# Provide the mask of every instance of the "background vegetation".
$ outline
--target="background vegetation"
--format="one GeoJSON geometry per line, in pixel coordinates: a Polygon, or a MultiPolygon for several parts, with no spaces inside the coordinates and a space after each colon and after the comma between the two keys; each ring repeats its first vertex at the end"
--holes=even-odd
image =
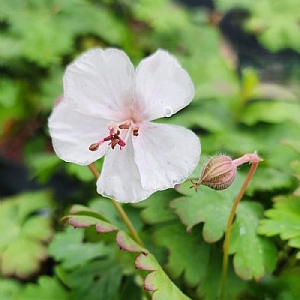
{"type": "Polygon", "coordinates": [[[96,194],[94,178],[87,168],[62,162],[53,153],[47,127],[47,120],[56,99],[62,95],[62,78],[65,67],[83,51],[92,47],[117,47],[123,49],[135,64],[158,48],[166,49],[176,56],[192,77],[196,90],[195,98],[191,105],[173,117],[162,121],[186,126],[198,134],[202,144],[201,162],[192,178],[199,177],[201,167],[214,153],[224,153],[235,158],[256,150],[263,159],[238,209],[232,233],[230,264],[228,283],[228,299],[263,299],[296,300],[300,298],[300,191],[299,187],[300,171],[300,8],[298,0],[219,0],[195,5],[167,0],[0,0],[0,68],[1,72],[0,115],[0,151],[1,155],[0,182],[0,300],[51,299],[55,300],[148,299],[151,295],[143,289],[143,281],[152,268],[157,269],[157,280],[148,277],[148,282],[156,291],[152,299],[187,299],[173,285],[166,275],[191,299],[217,299],[219,293],[224,232],[230,208],[248,169],[247,165],[240,168],[238,178],[228,190],[219,193],[202,186],[197,193],[189,189],[190,181],[173,189],[155,193],[150,199],[135,205],[123,205],[149,250],[155,255],[150,262],[140,262],[138,271],[133,261],[137,255],[128,251],[143,252],[143,249],[129,247],[131,238],[123,234],[126,230],[110,202],[96,194]],[[73,206],[73,225],[84,221],[75,217],[105,218],[115,226],[110,233],[97,235],[94,227],[79,230],[65,225],[61,220],[75,203],[85,206],[73,206]],[[116,231],[120,239],[115,243],[116,231]]]}

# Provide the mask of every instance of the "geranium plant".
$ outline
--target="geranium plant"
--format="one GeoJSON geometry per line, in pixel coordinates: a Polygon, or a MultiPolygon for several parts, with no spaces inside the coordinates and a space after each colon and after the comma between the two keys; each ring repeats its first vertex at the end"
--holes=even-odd
{"type": "Polygon", "coordinates": [[[0,233],[0,299],[11,300],[173,300],[182,299],[205,300],[300,300],[299,234],[300,230],[300,179],[299,30],[299,0],[238,1],[234,0],[201,1],[145,0],[132,1],[100,0],[0,0],[0,233]]]}
{"type": "MultiPolygon", "coordinates": [[[[129,230],[135,242],[117,227],[101,217],[87,216],[84,211],[75,209],[67,219],[74,228],[95,226],[97,233],[117,232],[116,241],[120,248],[130,252],[141,252],[134,263],[137,268],[156,272],[145,277],[144,290],[154,291],[155,298],[181,299],[186,298],[169,280],[160,269],[155,259],[151,259],[148,251],[121,205],[116,202],[138,202],[144,200],[156,191],[174,187],[184,181],[193,171],[199,162],[200,150],[200,143],[195,134],[183,127],[151,123],[154,118],[169,117],[190,103],[194,94],[193,84],[188,74],[171,55],[164,51],[160,50],[140,63],[135,72],[132,64],[124,52],[116,49],[93,49],[83,54],[67,68],[64,78],[64,95],[57,102],[49,119],[49,126],[55,152],[61,158],[66,161],[88,166],[97,179],[97,192],[103,196],[109,197],[129,230]],[[93,162],[105,155],[103,167],[100,175],[93,162]],[[162,272],[158,283],[151,277],[162,272]],[[163,284],[170,285],[170,290],[163,284]],[[78,210],[82,215],[77,216],[78,210]],[[141,261],[148,261],[146,265],[141,261]]],[[[213,157],[204,167],[198,182],[191,181],[196,192],[201,184],[217,190],[227,189],[235,179],[237,172],[237,166],[249,161],[253,165],[233,205],[228,221],[225,237],[222,281],[220,299],[225,299],[231,226],[238,205],[252,176],[261,160],[255,152],[235,160],[223,155],[213,157]]],[[[97,213],[91,210],[89,214],[97,213]]]]}

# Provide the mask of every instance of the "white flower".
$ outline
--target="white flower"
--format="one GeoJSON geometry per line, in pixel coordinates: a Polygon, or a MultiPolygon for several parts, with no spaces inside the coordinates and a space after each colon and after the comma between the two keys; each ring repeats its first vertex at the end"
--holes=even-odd
{"type": "Polygon", "coordinates": [[[200,154],[200,142],[196,135],[191,131],[179,126],[154,123],[149,121],[163,117],[168,117],[182,109],[190,103],[194,95],[194,86],[188,74],[179,64],[176,59],[165,51],[159,50],[149,57],[141,61],[136,70],[125,53],[116,49],[108,49],[104,50],[96,48],[88,51],[68,66],[64,76],[64,98],[54,109],[49,119],[49,127],[55,152],[63,160],[83,165],[88,165],[105,155],[104,165],[100,177],[97,181],[97,190],[99,194],[112,198],[120,202],[138,202],[144,200],[156,191],[166,189],[184,181],[192,172],[198,163],[200,154]]]}

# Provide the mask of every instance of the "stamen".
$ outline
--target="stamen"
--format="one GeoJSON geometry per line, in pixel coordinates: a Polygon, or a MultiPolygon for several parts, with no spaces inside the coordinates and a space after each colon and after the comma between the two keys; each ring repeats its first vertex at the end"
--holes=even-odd
{"type": "Polygon", "coordinates": [[[133,130],[133,134],[134,136],[138,136],[139,135],[138,130],[138,128],[134,128],[133,130]]]}
{"type": "Polygon", "coordinates": [[[98,150],[99,146],[99,143],[94,143],[90,145],[89,148],[90,151],[94,151],[98,150]]]}
{"type": "Polygon", "coordinates": [[[119,142],[119,140],[118,139],[114,139],[111,141],[112,142],[108,144],[110,145],[113,150],[115,147],[119,142]]]}
{"type": "MultiPolygon", "coordinates": [[[[108,141],[112,139],[113,135],[109,136],[108,136],[104,138],[102,143],[101,144],[105,141],[108,141]]],[[[101,141],[100,140],[100,142],[101,142],[101,141]]]]}
{"type": "Polygon", "coordinates": [[[118,128],[123,129],[129,129],[129,125],[127,124],[122,124],[118,126],[120,127],[118,128]]]}
{"type": "Polygon", "coordinates": [[[131,121],[126,121],[126,122],[119,125],[113,122],[112,122],[108,125],[109,135],[100,140],[98,143],[94,143],[89,146],[89,151],[94,151],[98,150],[101,145],[105,142],[106,142],[110,141],[109,146],[113,149],[118,145],[120,146],[120,150],[122,150],[126,145],[126,143],[130,135],[131,132],[133,136],[138,136],[139,134],[139,127],[136,125],[131,121]],[[120,134],[121,134],[121,130],[128,130],[126,134],[124,139],[121,139],[120,134]]]}
{"type": "Polygon", "coordinates": [[[126,143],[121,139],[119,139],[118,144],[120,146],[120,150],[122,150],[126,145],[126,143]]]}

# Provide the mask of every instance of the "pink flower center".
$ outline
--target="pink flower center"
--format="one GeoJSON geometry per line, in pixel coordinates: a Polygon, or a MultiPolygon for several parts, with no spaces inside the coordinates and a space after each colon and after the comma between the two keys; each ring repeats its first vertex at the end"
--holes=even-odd
{"type": "Polygon", "coordinates": [[[113,122],[110,123],[108,127],[109,132],[108,136],[107,136],[103,138],[99,141],[90,145],[89,148],[90,151],[94,151],[98,150],[99,146],[106,142],[110,142],[107,144],[113,149],[118,145],[120,146],[120,150],[122,150],[126,145],[128,139],[131,133],[134,136],[138,136],[139,127],[132,121],[130,120],[131,121],[122,122],[121,124],[117,124],[113,122]],[[123,131],[125,134],[125,136],[123,140],[120,135],[122,134],[124,137],[123,131]]]}

